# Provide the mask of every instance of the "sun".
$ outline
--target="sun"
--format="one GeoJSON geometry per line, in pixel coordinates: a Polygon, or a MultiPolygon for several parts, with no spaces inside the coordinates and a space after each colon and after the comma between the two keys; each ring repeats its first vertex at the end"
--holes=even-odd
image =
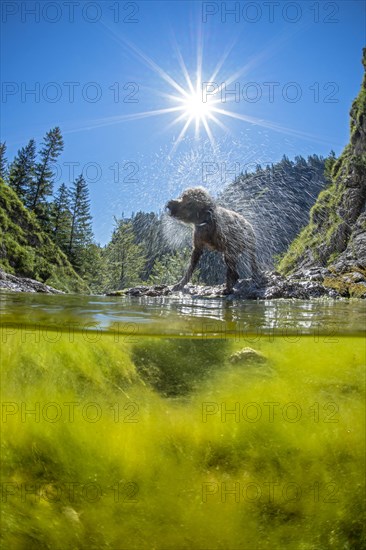
{"type": "Polygon", "coordinates": [[[201,92],[191,94],[187,99],[183,100],[183,105],[186,114],[188,118],[193,119],[197,124],[207,117],[210,118],[210,114],[212,114],[211,107],[210,103],[208,101],[204,102],[202,96],[201,92]]]}
{"type": "Polygon", "coordinates": [[[203,93],[203,89],[201,83],[201,78],[198,79],[195,87],[193,84],[191,78],[187,76],[189,85],[186,89],[182,88],[178,90],[179,94],[170,95],[169,98],[174,106],[173,108],[177,113],[177,115],[169,126],[172,126],[180,122],[185,122],[182,129],[173,146],[173,150],[177,147],[184,137],[191,125],[195,127],[195,137],[199,139],[202,125],[211,142],[213,143],[213,137],[211,132],[209,123],[214,122],[218,123],[217,119],[214,115],[214,110],[216,101],[214,98],[203,93]]]}

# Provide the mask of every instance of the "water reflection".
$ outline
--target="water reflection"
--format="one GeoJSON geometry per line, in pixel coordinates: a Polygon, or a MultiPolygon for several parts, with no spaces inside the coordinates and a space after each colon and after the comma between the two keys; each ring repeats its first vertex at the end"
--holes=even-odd
{"type": "Polygon", "coordinates": [[[309,300],[230,301],[217,298],[195,298],[191,296],[126,298],[95,296],[22,294],[5,292],[0,292],[0,311],[2,327],[9,324],[36,325],[61,328],[72,325],[75,331],[84,329],[122,332],[131,330],[131,324],[135,325],[139,334],[159,334],[181,336],[226,336],[242,334],[270,333],[293,334],[325,333],[330,335],[339,333],[346,334],[365,333],[365,302],[361,300],[309,300]]]}

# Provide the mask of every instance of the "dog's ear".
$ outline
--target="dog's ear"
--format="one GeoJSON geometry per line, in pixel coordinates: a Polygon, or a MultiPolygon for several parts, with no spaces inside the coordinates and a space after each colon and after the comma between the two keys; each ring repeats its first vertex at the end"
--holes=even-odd
{"type": "Polygon", "coordinates": [[[203,224],[203,223],[208,224],[208,223],[212,224],[214,217],[214,209],[211,207],[204,207],[198,210],[197,211],[197,217],[199,222],[203,224]]]}

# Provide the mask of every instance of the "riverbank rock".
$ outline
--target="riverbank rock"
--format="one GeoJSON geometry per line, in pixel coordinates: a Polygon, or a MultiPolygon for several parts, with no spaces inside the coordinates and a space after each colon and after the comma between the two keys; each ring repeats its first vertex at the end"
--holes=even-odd
{"type": "Polygon", "coordinates": [[[336,271],[334,267],[329,269],[322,267],[313,267],[300,270],[287,277],[277,272],[266,272],[260,281],[255,283],[251,280],[243,279],[239,281],[230,295],[224,295],[225,285],[211,286],[206,286],[187,284],[181,292],[173,292],[172,287],[167,285],[139,286],[119,291],[109,293],[110,296],[130,296],[139,297],[146,296],[150,297],[186,295],[196,297],[238,299],[252,299],[269,300],[283,298],[290,299],[335,298],[366,298],[366,269],[359,267],[344,272],[336,271]]]}
{"type": "Polygon", "coordinates": [[[16,292],[46,293],[49,294],[63,294],[65,293],[45,284],[30,278],[24,278],[9,274],[0,269],[0,289],[4,289],[16,292]]]}
{"type": "Polygon", "coordinates": [[[164,285],[143,286],[138,286],[121,290],[110,292],[106,295],[111,296],[132,296],[137,297],[146,296],[150,297],[174,295],[178,296],[182,294],[194,297],[223,297],[225,285],[211,286],[207,286],[187,284],[182,291],[176,292],[172,291],[172,286],[164,285]]]}

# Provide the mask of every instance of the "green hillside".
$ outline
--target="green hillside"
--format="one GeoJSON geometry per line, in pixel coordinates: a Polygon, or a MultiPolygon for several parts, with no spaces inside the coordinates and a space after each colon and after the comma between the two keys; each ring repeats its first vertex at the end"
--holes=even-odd
{"type": "Polygon", "coordinates": [[[14,191],[10,188],[0,178],[0,267],[9,273],[38,280],[65,292],[88,292],[88,288],[84,281],[79,277],[64,254],[41,229],[34,215],[27,210],[14,191]]]}

